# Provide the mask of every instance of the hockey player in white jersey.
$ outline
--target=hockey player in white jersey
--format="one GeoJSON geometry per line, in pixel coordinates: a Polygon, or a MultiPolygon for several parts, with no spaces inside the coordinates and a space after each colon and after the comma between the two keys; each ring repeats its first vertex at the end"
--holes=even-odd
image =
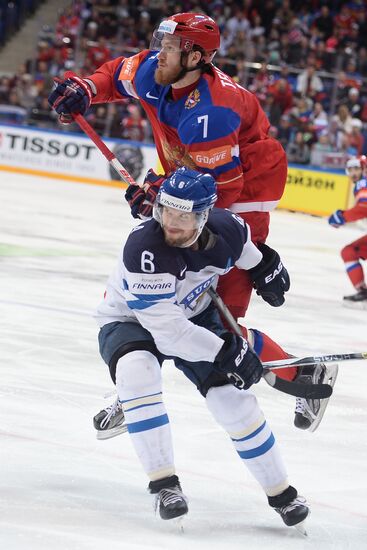
{"type": "Polygon", "coordinates": [[[245,339],[226,330],[206,291],[210,285],[216,285],[218,277],[236,266],[250,272],[259,293],[265,300],[268,292],[282,296],[290,285],[285,267],[264,281],[262,254],[251,241],[249,228],[241,218],[226,210],[212,209],[216,199],[216,186],[213,177],[182,167],[163,182],[154,209],[154,218],[142,223],[133,229],[122,250],[116,270],[109,279],[104,300],[97,309],[96,315],[100,326],[99,341],[101,355],[108,366],[124,409],[128,431],[140,461],[149,479],[149,491],[153,494],[162,519],[171,519],[188,513],[188,501],[182,490],[174,465],[170,425],[162,394],[161,362],[168,357],[192,381],[203,396],[212,415],[228,434],[240,458],[249,469],[264,491],[270,506],[280,514],[285,524],[291,526],[301,524],[310,512],[307,503],[288,482],[286,471],[273,434],[259,407],[255,395],[248,389],[261,379],[262,364],[245,339]]]}

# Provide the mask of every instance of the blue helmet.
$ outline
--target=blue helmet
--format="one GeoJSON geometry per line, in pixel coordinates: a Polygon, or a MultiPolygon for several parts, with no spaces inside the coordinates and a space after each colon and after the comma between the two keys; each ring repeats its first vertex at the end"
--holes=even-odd
{"type": "Polygon", "coordinates": [[[167,207],[178,210],[184,213],[193,213],[196,232],[192,239],[188,242],[180,246],[185,247],[189,247],[197,240],[203,229],[208,219],[209,212],[213,207],[217,199],[216,188],[216,183],[213,177],[208,174],[203,174],[194,170],[184,167],[178,169],[162,183],[158,193],[156,202],[153,209],[153,215],[163,228],[163,208],[167,207]]]}
{"type": "Polygon", "coordinates": [[[178,169],[163,182],[158,193],[157,199],[158,205],[167,206],[188,212],[202,212],[206,210],[210,210],[214,205],[217,199],[216,188],[216,183],[213,177],[208,174],[203,174],[194,170],[184,167],[178,169]]]}

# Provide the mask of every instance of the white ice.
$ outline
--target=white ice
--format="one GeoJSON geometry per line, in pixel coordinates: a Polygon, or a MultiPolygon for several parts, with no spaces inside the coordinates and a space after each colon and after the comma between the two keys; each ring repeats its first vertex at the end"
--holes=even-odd
{"type": "MultiPolygon", "coordinates": [[[[313,435],[293,428],[294,400],[261,382],[255,391],[276,435],[288,468],[290,480],[308,500],[313,511],[307,523],[308,539],[284,525],[278,515],[270,509],[263,494],[237,456],[225,433],[215,424],[197,390],[170,364],[164,366],[165,398],[173,430],[177,471],[191,503],[184,531],[154,516],[146,479],[126,434],[107,441],[96,441],[91,417],[114,398],[102,399],[113,387],[97,349],[97,328],[91,314],[103,294],[105,281],[114,264],[120,246],[133,224],[121,190],[0,172],[0,337],[1,341],[0,484],[0,548],[4,550],[51,550],[173,549],[181,550],[323,549],[358,550],[367,547],[367,442],[367,364],[362,361],[341,363],[339,377],[322,424],[313,435]]],[[[354,292],[345,275],[339,252],[343,245],[362,235],[356,228],[332,229],[324,219],[286,212],[274,212],[269,243],[279,249],[293,281],[284,307],[272,308],[254,296],[248,315],[247,324],[265,330],[295,355],[340,352],[366,351],[366,312],[342,308],[342,295],[354,292]]]]}

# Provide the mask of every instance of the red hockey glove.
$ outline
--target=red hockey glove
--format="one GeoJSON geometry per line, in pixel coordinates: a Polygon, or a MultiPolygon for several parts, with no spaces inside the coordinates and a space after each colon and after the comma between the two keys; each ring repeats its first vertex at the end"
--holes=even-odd
{"type": "Polygon", "coordinates": [[[73,120],[72,114],[84,114],[90,106],[92,99],[92,91],[87,82],[72,73],[69,71],[64,75],[69,77],[62,81],[54,80],[57,84],[55,88],[48,97],[48,101],[50,105],[59,115],[60,122],[67,124],[72,122],[73,120]]]}
{"type": "Polygon", "coordinates": [[[125,194],[125,198],[129,204],[133,217],[144,219],[152,217],[153,205],[156,199],[160,186],[166,177],[167,176],[157,175],[151,168],[147,173],[144,182],[143,187],[138,187],[134,185],[129,186],[125,194]]]}

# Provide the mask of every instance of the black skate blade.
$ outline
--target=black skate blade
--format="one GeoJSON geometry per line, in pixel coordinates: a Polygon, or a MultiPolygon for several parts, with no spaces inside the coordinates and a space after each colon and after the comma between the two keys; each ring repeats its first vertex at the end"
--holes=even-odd
{"type": "Polygon", "coordinates": [[[367,310],[367,301],[365,300],[361,301],[357,302],[359,301],[352,302],[354,301],[348,301],[344,300],[343,303],[343,307],[348,308],[346,309],[363,310],[367,310]]]}
{"type": "Polygon", "coordinates": [[[128,425],[124,424],[107,430],[98,430],[96,436],[97,440],[105,440],[113,438],[123,433],[127,432],[127,426],[128,425]]]}
{"type": "Polygon", "coordinates": [[[305,527],[305,521],[303,521],[293,527],[301,534],[305,537],[309,536],[308,535],[307,531],[305,527]]]}
{"type": "Polygon", "coordinates": [[[187,517],[187,513],[174,519],[173,521],[176,525],[178,529],[181,534],[184,534],[185,530],[186,519],[187,517]]]}

